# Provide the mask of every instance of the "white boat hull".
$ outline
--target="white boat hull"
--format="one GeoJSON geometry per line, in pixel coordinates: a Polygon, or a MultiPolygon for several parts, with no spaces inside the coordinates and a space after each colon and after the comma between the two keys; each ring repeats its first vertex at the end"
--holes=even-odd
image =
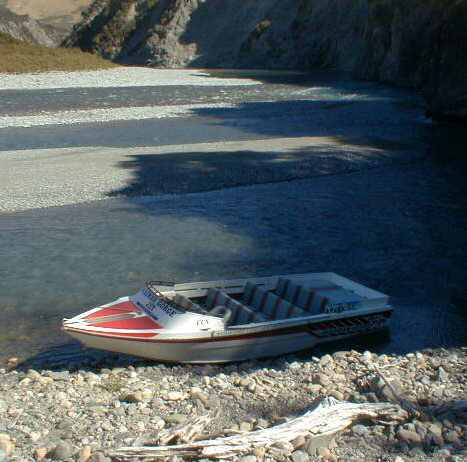
{"type": "MultiPolygon", "coordinates": [[[[360,293],[369,293],[359,309],[336,313],[327,313],[293,317],[263,322],[258,321],[237,325],[225,325],[220,319],[208,314],[174,309],[169,305],[152,301],[146,290],[132,297],[125,297],[107,305],[95,308],[63,322],[64,330],[87,347],[111,351],[164,362],[199,363],[223,363],[284,355],[312,348],[318,344],[374,332],[385,328],[392,311],[384,295],[355,284],[360,293]]],[[[192,292],[196,298],[205,294],[207,283],[184,284],[178,291],[182,293],[192,292]]],[[[241,286],[248,280],[223,281],[225,290],[238,295],[241,286]]],[[[267,287],[277,281],[264,278],[258,281],[267,287]]],[[[219,286],[219,281],[211,283],[215,287],[219,286]]],[[[349,286],[354,283],[343,280],[349,286]]]]}

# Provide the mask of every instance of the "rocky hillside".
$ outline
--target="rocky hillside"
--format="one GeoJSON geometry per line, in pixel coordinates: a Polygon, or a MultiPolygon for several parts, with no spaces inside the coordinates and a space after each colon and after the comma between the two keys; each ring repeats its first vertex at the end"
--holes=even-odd
{"type": "Polygon", "coordinates": [[[83,21],[76,26],[66,42],[67,45],[77,45],[118,61],[167,67],[252,67],[308,69],[313,68],[331,68],[351,72],[361,78],[383,81],[420,89],[427,98],[430,112],[434,115],[467,119],[467,0],[325,0],[96,0],[85,13],[83,21]]]}
{"type": "Polygon", "coordinates": [[[0,5],[0,33],[6,34],[18,40],[48,46],[55,46],[57,42],[57,38],[53,32],[44,27],[35,20],[27,15],[17,15],[0,5]]]}
{"type": "Polygon", "coordinates": [[[69,34],[74,24],[81,20],[81,13],[85,8],[89,6],[92,0],[0,0],[0,6],[3,6],[11,12],[21,16],[28,16],[36,21],[50,33],[52,32],[55,40],[59,42],[69,34]]]}

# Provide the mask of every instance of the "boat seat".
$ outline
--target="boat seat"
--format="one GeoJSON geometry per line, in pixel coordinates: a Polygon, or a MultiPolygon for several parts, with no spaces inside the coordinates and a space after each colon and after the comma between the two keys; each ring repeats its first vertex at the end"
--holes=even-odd
{"type": "Polygon", "coordinates": [[[188,298],[182,295],[177,293],[173,298],[173,301],[184,309],[190,311],[202,314],[206,314],[206,312],[202,307],[197,304],[193,302],[188,298]]]}
{"type": "Polygon", "coordinates": [[[263,322],[268,320],[263,314],[254,311],[240,302],[234,299],[224,292],[222,290],[211,288],[208,292],[206,303],[209,313],[215,315],[222,312],[222,308],[229,310],[231,314],[227,320],[226,313],[224,310],[223,314],[228,324],[233,325],[247,324],[253,322],[263,322]]]}
{"type": "Polygon", "coordinates": [[[297,317],[310,315],[306,311],[295,305],[283,298],[270,291],[265,290],[251,283],[247,283],[245,287],[243,298],[243,302],[251,307],[258,312],[273,320],[284,319],[291,317],[297,317]]]}
{"type": "Polygon", "coordinates": [[[324,312],[327,301],[326,297],[321,297],[317,291],[297,284],[293,282],[289,279],[279,278],[276,288],[273,292],[309,314],[314,315],[320,314],[324,312]]]}

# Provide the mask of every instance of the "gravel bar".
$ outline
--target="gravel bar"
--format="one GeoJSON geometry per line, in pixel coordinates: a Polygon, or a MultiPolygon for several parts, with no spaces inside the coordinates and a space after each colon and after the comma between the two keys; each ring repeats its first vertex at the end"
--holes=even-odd
{"type": "Polygon", "coordinates": [[[179,86],[183,85],[200,86],[236,86],[259,85],[259,81],[247,78],[225,78],[211,77],[210,74],[201,70],[187,69],[180,70],[144,68],[140,67],[122,67],[122,68],[94,71],[62,72],[13,74],[0,74],[0,90],[28,90],[91,87],[95,88],[114,87],[166,86],[179,86]]]}

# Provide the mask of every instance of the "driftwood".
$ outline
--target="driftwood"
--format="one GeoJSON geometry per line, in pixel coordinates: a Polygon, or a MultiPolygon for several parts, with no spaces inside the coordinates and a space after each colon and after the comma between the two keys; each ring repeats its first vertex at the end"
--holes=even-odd
{"type": "Polygon", "coordinates": [[[209,415],[204,415],[196,418],[187,424],[183,424],[171,429],[161,431],[158,437],[158,445],[166,445],[173,442],[182,443],[187,443],[195,440],[198,435],[200,435],[212,419],[209,415]]]}
{"type": "Polygon", "coordinates": [[[223,459],[250,453],[257,448],[287,447],[293,448],[290,442],[299,437],[311,438],[332,435],[346,428],[355,422],[361,420],[369,420],[381,423],[394,423],[407,419],[407,413],[398,404],[384,403],[369,403],[357,404],[337,401],[333,398],[326,398],[315,407],[301,416],[290,420],[285,423],[269,428],[237,435],[173,445],[168,446],[123,447],[113,452],[111,456],[118,460],[145,458],[154,459],[168,457],[175,455],[190,458],[202,458],[223,459]]]}

